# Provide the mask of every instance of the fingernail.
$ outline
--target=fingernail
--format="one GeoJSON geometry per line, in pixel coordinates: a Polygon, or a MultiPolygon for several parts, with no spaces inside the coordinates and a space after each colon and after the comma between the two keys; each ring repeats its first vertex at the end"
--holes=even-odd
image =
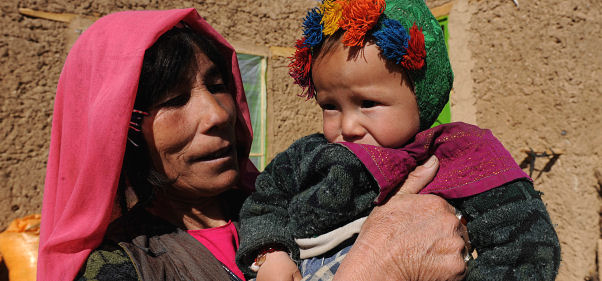
{"type": "Polygon", "coordinates": [[[436,157],[434,155],[430,157],[427,162],[425,162],[424,166],[429,168],[434,166],[437,162],[438,161],[436,157]]]}

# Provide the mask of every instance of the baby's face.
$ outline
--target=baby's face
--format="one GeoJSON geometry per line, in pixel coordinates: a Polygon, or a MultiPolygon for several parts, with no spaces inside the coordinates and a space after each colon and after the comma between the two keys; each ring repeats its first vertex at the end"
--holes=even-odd
{"type": "Polygon", "coordinates": [[[328,142],[350,142],[394,148],[401,147],[419,131],[419,115],[416,100],[408,78],[399,66],[393,66],[380,57],[380,51],[375,44],[368,44],[354,57],[350,57],[349,48],[339,44],[331,51],[319,57],[312,66],[312,77],[317,93],[316,99],[323,111],[323,130],[328,142]]]}

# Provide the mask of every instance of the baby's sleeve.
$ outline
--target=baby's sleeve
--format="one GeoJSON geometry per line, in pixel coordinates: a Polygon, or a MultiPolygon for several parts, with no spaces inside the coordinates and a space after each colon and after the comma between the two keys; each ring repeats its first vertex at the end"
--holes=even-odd
{"type": "Polygon", "coordinates": [[[249,267],[253,262],[255,258],[263,248],[272,245],[285,248],[293,255],[298,252],[289,224],[290,218],[288,210],[291,201],[294,195],[299,192],[299,166],[303,152],[311,147],[320,145],[319,140],[306,137],[296,142],[283,152],[278,154],[258,177],[255,184],[255,191],[245,200],[240,213],[240,229],[239,233],[240,245],[236,257],[236,261],[240,269],[248,276],[255,276],[249,267]]]}
{"type": "Polygon", "coordinates": [[[545,206],[540,197],[540,193],[534,189],[532,183],[523,179],[508,183],[480,194],[461,199],[451,200],[452,204],[459,208],[467,219],[467,224],[470,240],[478,255],[476,259],[469,261],[466,280],[554,280],[558,271],[560,260],[560,248],[559,241],[545,206]]]}
{"type": "Polygon", "coordinates": [[[293,238],[308,238],[321,234],[352,221],[359,217],[367,215],[372,207],[372,203],[378,192],[378,186],[368,171],[352,152],[342,146],[330,143],[320,134],[314,134],[303,138],[295,142],[285,151],[277,155],[259,176],[255,184],[256,191],[247,198],[241,209],[240,244],[236,259],[241,271],[250,276],[254,276],[249,268],[258,253],[268,246],[276,245],[287,249],[294,261],[299,262],[299,248],[293,238]]]}

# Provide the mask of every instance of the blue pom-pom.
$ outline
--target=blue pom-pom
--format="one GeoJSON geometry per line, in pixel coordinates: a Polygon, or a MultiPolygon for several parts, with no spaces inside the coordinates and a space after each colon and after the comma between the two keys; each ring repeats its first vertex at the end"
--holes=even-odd
{"type": "Polygon", "coordinates": [[[308,12],[304,20],[303,26],[304,28],[304,36],[306,39],[305,43],[313,47],[321,43],[323,36],[322,38],[323,25],[320,23],[323,15],[320,13],[320,9],[317,7],[308,12]]]}
{"type": "Polygon", "coordinates": [[[376,43],[380,48],[384,57],[388,60],[393,61],[398,65],[401,61],[403,56],[407,54],[408,43],[410,38],[406,29],[398,21],[390,19],[384,19],[380,29],[372,34],[376,39],[376,43]]]}

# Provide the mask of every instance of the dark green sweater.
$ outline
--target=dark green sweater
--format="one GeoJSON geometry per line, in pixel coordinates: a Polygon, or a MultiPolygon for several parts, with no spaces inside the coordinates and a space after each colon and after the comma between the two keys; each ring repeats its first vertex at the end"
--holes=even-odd
{"type": "MultiPolygon", "coordinates": [[[[239,267],[247,274],[253,274],[247,269],[259,251],[268,244],[281,244],[289,250],[295,260],[299,260],[299,250],[293,238],[308,238],[317,236],[344,225],[360,217],[368,215],[373,207],[373,200],[378,194],[379,188],[374,178],[355,155],[342,145],[328,143],[321,134],[314,134],[298,140],[274,159],[257,179],[255,192],[245,202],[241,211],[240,247],[237,256],[239,267]]],[[[464,214],[468,222],[467,226],[471,242],[479,257],[469,263],[466,280],[554,280],[560,261],[560,246],[548,214],[539,194],[528,180],[518,180],[470,197],[449,201],[464,214]]]]}

